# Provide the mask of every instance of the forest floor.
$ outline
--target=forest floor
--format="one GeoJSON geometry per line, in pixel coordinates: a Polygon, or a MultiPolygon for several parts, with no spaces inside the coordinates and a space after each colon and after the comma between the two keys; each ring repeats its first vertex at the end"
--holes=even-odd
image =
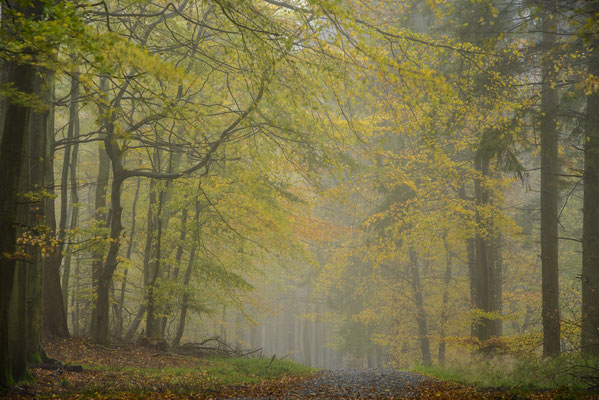
{"type": "Polygon", "coordinates": [[[443,382],[414,373],[389,370],[360,370],[314,371],[288,360],[249,358],[223,358],[186,356],[135,345],[126,345],[109,348],[96,345],[86,339],[69,339],[46,343],[46,350],[49,356],[69,365],[83,365],[83,371],[51,370],[32,368],[33,380],[0,395],[1,399],[42,399],[53,398],[76,399],[297,399],[402,399],[406,398],[429,399],[536,399],[598,398],[591,395],[552,391],[544,391],[515,393],[498,388],[492,389],[443,382]]]}

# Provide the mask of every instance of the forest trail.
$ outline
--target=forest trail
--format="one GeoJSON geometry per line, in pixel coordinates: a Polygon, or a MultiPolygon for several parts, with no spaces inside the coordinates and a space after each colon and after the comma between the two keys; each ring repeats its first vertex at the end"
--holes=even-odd
{"type": "MultiPolygon", "coordinates": [[[[31,368],[34,381],[0,394],[0,399],[193,399],[201,400],[214,399],[249,400],[300,399],[308,400],[375,399],[551,399],[560,397],[559,392],[549,391],[516,394],[499,389],[484,389],[439,381],[416,373],[386,369],[361,370],[355,369],[313,371],[287,360],[253,359],[225,359],[193,357],[148,347],[126,344],[109,348],[97,345],[88,339],[75,338],[50,342],[45,345],[48,355],[70,365],[83,365],[83,371],[79,372],[31,368]]],[[[588,395],[579,398],[593,398],[588,395]]]]}

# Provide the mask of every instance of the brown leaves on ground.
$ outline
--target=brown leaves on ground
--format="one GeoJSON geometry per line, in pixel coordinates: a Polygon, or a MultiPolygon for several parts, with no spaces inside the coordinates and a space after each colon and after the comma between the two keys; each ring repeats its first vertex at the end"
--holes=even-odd
{"type": "Polygon", "coordinates": [[[307,377],[287,376],[254,384],[225,385],[220,377],[215,377],[210,367],[216,361],[162,352],[157,350],[133,345],[123,345],[111,349],[96,345],[88,339],[69,339],[46,343],[47,354],[66,363],[85,365],[85,370],[81,372],[52,371],[39,369],[32,370],[35,381],[1,394],[0,398],[9,399],[57,398],[72,399],[242,399],[413,399],[513,399],[598,398],[592,395],[577,395],[552,391],[518,394],[499,389],[483,389],[438,381],[407,373],[406,384],[400,383],[395,390],[380,389],[389,383],[361,379],[360,371],[346,372],[351,375],[349,382],[344,379],[337,382],[335,377],[344,376],[345,372],[330,374],[319,372],[307,377]]]}
{"type": "Polygon", "coordinates": [[[170,367],[195,368],[206,364],[206,360],[166,352],[153,348],[129,344],[115,345],[111,348],[106,347],[95,344],[91,338],[73,338],[69,339],[58,339],[44,344],[48,357],[57,359],[64,363],[81,364],[91,366],[104,366],[118,369],[126,367],[145,368],[163,368],[170,367]]]}

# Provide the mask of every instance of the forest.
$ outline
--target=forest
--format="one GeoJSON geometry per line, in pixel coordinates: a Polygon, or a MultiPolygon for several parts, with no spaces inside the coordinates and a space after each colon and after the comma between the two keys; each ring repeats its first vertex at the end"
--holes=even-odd
{"type": "Polygon", "coordinates": [[[599,0],[0,0],[0,390],[9,398],[42,398],[58,394],[65,398],[237,398],[247,384],[258,398],[405,398],[488,398],[474,388],[532,387],[532,395],[557,397],[555,390],[582,391],[583,395],[599,390],[599,0]],[[348,393],[311,393],[330,380],[348,393]],[[372,392],[359,394],[352,384],[373,380],[372,392]],[[131,376],[147,379],[138,392],[131,376]]]}

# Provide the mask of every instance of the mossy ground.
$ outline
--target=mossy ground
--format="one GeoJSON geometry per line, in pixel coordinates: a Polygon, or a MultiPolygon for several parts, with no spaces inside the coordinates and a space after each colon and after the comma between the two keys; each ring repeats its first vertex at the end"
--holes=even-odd
{"type": "Polygon", "coordinates": [[[415,366],[412,371],[424,374],[441,380],[485,388],[499,388],[523,393],[546,390],[557,390],[574,395],[581,393],[585,394],[598,389],[599,381],[599,360],[585,359],[568,355],[552,359],[545,359],[537,357],[496,357],[485,359],[469,359],[457,360],[442,367],[438,366],[415,366]]]}

